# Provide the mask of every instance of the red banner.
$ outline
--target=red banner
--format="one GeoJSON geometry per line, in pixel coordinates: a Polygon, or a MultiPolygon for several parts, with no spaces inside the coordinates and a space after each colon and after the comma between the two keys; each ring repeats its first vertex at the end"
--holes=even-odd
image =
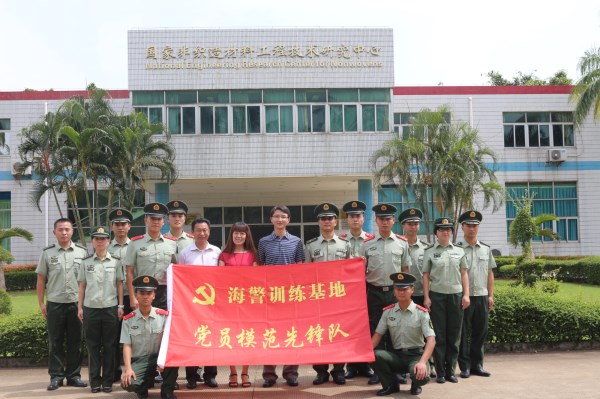
{"type": "Polygon", "coordinates": [[[170,312],[164,334],[158,361],[161,366],[229,365],[234,364],[303,364],[369,362],[374,360],[369,329],[366,297],[364,264],[361,258],[347,260],[279,266],[239,267],[233,266],[221,267],[173,265],[167,270],[169,306],[170,312]]]}

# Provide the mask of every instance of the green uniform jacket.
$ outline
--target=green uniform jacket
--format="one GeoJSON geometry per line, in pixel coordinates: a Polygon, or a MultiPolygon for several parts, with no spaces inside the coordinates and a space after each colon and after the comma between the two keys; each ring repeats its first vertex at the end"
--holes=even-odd
{"type": "Polygon", "coordinates": [[[345,239],[334,234],[331,240],[326,240],[322,235],[306,242],[305,251],[305,262],[321,262],[335,260],[347,259],[350,257],[351,251],[350,243],[345,239]]]}
{"type": "Polygon", "coordinates": [[[361,256],[365,257],[367,261],[367,273],[366,277],[367,283],[377,286],[390,286],[392,282],[389,277],[393,273],[401,272],[402,266],[411,267],[411,261],[407,242],[398,235],[392,233],[389,237],[385,239],[378,234],[375,235],[373,239],[364,241],[359,252],[361,256]]]}
{"type": "Polygon", "coordinates": [[[123,270],[120,259],[107,252],[106,258],[101,259],[95,254],[84,259],[81,263],[78,279],[81,283],[83,280],[86,284],[83,306],[90,308],[106,308],[118,305],[117,281],[124,281],[123,270]]]}
{"type": "Polygon", "coordinates": [[[177,246],[176,242],[172,238],[161,235],[157,240],[153,240],[147,233],[142,236],[133,237],[128,247],[124,263],[127,267],[134,266],[134,277],[142,275],[147,275],[155,277],[158,281],[160,285],[166,285],[166,270],[170,264],[176,262],[177,246]]]}
{"type": "Polygon", "coordinates": [[[78,301],[78,283],[77,276],[79,272],[81,261],[88,256],[87,248],[72,243],[66,250],[55,244],[45,248],[42,252],[36,270],[36,274],[47,276],[46,297],[49,302],[63,303],[72,303],[78,301]]]}

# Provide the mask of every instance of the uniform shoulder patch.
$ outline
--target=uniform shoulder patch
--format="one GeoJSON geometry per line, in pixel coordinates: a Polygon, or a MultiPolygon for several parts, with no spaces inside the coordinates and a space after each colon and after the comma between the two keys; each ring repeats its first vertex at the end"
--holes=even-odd
{"type": "Polygon", "coordinates": [[[383,308],[382,310],[385,310],[383,311],[390,309],[392,309],[395,305],[396,304],[393,304],[389,305],[383,308]]]}
{"type": "Polygon", "coordinates": [[[51,245],[50,245],[42,249],[45,250],[50,249],[55,247],[57,245],[53,244],[51,245]]]}
{"type": "Polygon", "coordinates": [[[430,244],[425,248],[423,249],[426,250],[434,247],[436,245],[432,244],[430,244]]]}
{"type": "Polygon", "coordinates": [[[157,314],[161,315],[168,316],[169,312],[165,310],[159,308],[155,308],[157,309],[155,310],[157,314]]]}
{"type": "Polygon", "coordinates": [[[316,237],[307,241],[306,242],[307,245],[313,242],[317,241],[318,237],[316,237]]]}
{"type": "Polygon", "coordinates": [[[491,246],[481,241],[479,241],[479,245],[480,244],[484,246],[490,247],[491,246]]]}
{"type": "Polygon", "coordinates": [[[338,236],[342,238],[347,238],[348,235],[345,233],[343,233],[338,236]]]}
{"type": "Polygon", "coordinates": [[[375,236],[373,234],[365,232],[367,239],[369,239],[369,240],[374,238],[375,236]]]}
{"type": "Polygon", "coordinates": [[[143,235],[138,235],[140,236],[136,236],[132,238],[131,237],[131,241],[135,241],[143,238],[145,236],[143,235]]]}
{"type": "Polygon", "coordinates": [[[123,315],[123,320],[127,320],[135,316],[135,311],[134,311],[130,313],[124,316],[123,315]]]}
{"type": "Polygon", "coordinates": [[[93,257],[93,255],[89,255],[86,257],[82,259],[85,260],[93,257]]]}
{"type": "Polygon", "coordinates": [[[120,256],[111,254],[111,256],[112,258],[120,260],[121,258],[120,256]]]}
{"type": "Polygon", "coordinates": [[[454,244],[455,245],[461,247],[463,247],[463,243],[460,241],[454,244]]]}
{"type": "Polygon", "coordinates": [[[193,234],[187,233],[186,231],[185,235],[189,238],[194,238],[193,234]]]}
{"type": "Polygon", "coordinates": [[[421,243],[427,247],[431,245],[431,244],[423,240],[419,240],[421,243]]]}
{"type": "Polygon", "coordinates": [[[349,242],[349,240],[344,236],[341,235],[337,237],[341,239],[340,240],[347,242],[349,242]]]}
{"type": "Polygon", "coordinates": [[[407,241],[407,238],[404,236],[399,234],[395,234],[396,237],[402,240],[407,241]]]}
{"type": "Polygon", "coordinates": [[[87,253],[87,249],[86,247],[79,244],[75,244],[75,246],[85,250],[87,253]]]}
{"type": "Polygon", "coordinates": [[[372,236],[367,236],[367,238],[363,240],[363,243],[365,243],[374,239],[374,235],[370,235],[372,236]]]}
{"type": "Polygon", "coordinates": [[[176,238],[172,236],[168,235],[163,235],[164,238],[174,241],[176,241],[176,238]]]}
{"type": "Polygon", "coordinates": [[[426,308],[422,306],[417,304],[416,307],[418,309],[425,312],[429,312],[429,309],[426,308]]]}

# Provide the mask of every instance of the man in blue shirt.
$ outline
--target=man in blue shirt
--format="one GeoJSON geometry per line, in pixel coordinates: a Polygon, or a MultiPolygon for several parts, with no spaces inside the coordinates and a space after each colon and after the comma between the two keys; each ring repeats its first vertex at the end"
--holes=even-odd
{"type": "MultiPolygon", "coordinates": [[[[270,215],[272,223],[274,227],[274,232],[267,236],[260,239],[258,249],[259,261],[261,265],[284,265],[298,263],[303,263],[305,259],[303,244],[299,237],[294,236],[287,232],[286,228],[291,219],[291,213],[288,207],[283,205],[277,205],[271,209],[270,215]]],[[[298,386],[298,365],[283,365],[283,376],[289,386],[298,386]]],[[[263,387],[268,388],[274,386],[278,377],[275,372],[276,365],[265,365],[263,368],[263,387]]]]}

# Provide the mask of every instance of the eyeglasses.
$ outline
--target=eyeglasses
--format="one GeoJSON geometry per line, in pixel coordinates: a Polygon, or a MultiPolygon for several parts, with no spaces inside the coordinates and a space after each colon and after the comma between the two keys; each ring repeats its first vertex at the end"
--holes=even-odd
{"type": "Polygon", "coordinates": [[[276,219],[278,219],[283,220],[288,219],[288,215],[275,215],[271,216],[271,218],[276,219]]]}
{"type": "Polygon", "coordinates": [[[334,216],[322,216],[318,218],[320,219],[319,220],[327,221],[331,221],[334,220],[334,216]]]}

